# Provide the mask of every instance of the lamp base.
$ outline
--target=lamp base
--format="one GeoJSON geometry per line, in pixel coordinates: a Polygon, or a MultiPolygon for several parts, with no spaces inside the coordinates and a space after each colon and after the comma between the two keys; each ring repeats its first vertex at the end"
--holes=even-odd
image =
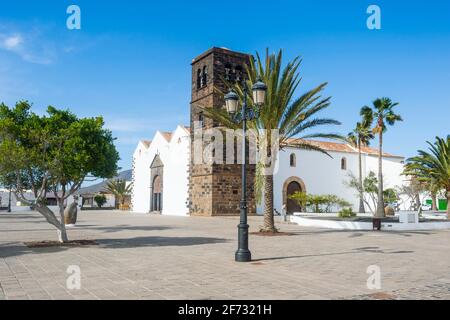
{"type": "Polygon", "coordinates": [[[250,262],[251,260],[251,252],[248,250],[242,249],[238,249],[235,254],[235,261],[238,262],[250,262]]]}

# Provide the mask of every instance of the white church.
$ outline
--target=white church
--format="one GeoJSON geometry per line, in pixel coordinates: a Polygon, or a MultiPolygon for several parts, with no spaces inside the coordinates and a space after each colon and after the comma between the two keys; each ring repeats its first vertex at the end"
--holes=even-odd
{"type": "MultiPolygon", "coordinates": [[[[164,215],[189,215],[188,200],[189,167],[190,157],[190,130],[184,126],[179,126],[171,133],[157,131],[152,141],[140,141],[133,155],[133,174],[134,184],[132,198],[132,211],[139,213],[157,212],[164,215]],[[151,176],[152,168],[163,168],[159,175],[151,176]]],[[[289,211],[295,211],[296,204],[289,200],[288,196],[297,191],[307,192],[313,194],[334,194],[352,203],[354,210],[358,211],[359,201],[354,191],[343,184],[349,179],[348,175],[351,171],[356,176],[358,172],[358,150],[351,145],[331,142],[313,141],[312,143],[319,146],[330,154],[332,158],[320,152],[303,150],[292,147],[286,147],[279,153],[277,171],[274,176],[274,207],[278,212],[282,212],[283,208],[289,211]]],[[[386,188],[394,188],[404,184],[404,179],[401,175],[403,168],[403,157],[385,154],[383,160],[384,183],[386,188]]],[[[378,169],[377,149],[363,148],[362,161],[363,175],[367,176],[371,171],[377,173],[378,169]]],[[[257,205],[257,213],[262,213],[262,207],[257,205]]]]}
{"type": "MultiPolygon", "coordinates": [[[[191,158],[193,136],[191,127],[194,121],[207,121],[195,106],[223,107],[223,102],[216,95],[215,86],[220,86],[223,76],[233,75],[238,78],[243,69],[242,65],[250,56],[220,48],[212,48],[193,60],[191,114],[190,127],[180,125],[171,132],[157,131],[151,140],[143,140],[138,143],[133,155],[133,189],[131,201],[132,211],[138,213],[156,213],[164,215],[207,215],[205,216],[239,214],[240,180],[238,175],[231,179],[227,176],[227,180],[220,177],[223,171],[202,169],[205,174],[198,174],[199,170],[193,170],[191,158]],[[230,180],[238,187],[229,188],[230,180]]],[[[358,211],[359,201],[355,191],[344,184],[349,178],[349,174],[358,175],[358,150],[349,144],[318,141],[309,141],[327,152],[331,157],[319,152],[300,149],[288,144],[279,152],[274,177],[274,208],[279,212],[295,213],[301,209],[289,196],[298,190],[312,194],[333,194],[353,204],[353,210],[358,211]]],[[[394,188],[404,184],[403,169],[404,157],[384,153],[383,158],[383,172],[385,188],[394,188]]],[[[367,176],[371,172],[378,173],[378,150],[364,146],[362,156],[363,175],[367,176]]],[[[262,214],[263,210],[262,205],[256,204],[256,214],[262,214]]]]}

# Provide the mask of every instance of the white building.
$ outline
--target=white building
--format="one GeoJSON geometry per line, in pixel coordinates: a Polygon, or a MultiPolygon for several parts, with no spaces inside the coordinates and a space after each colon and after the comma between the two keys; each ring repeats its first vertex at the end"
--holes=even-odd
{"type": "MultiPolygon", "coordinates": [[[[215,128],[221,125],[204,115],[201,107],[216,108],[224,108],[223,92],[227,92],[229,83],[240,81],[245,77],[245,66],[253,58],[249,55],[222,48],[212,48],[192,60],[191,94],[190,105],[190,129],[179,125],[173,133],[157,132],[152,141],[140,141],[133,155],[133,177],[132,210],[141,213],[156,212],[169,215],[185,215],[189,214],[206,216],[239,214],[240,188],[240,169],[232,164],[199,164],[193,160],[191,165],[190,150],[195,150],[195,146],[191,144],[196,135],[189,133],[197,124],[206,129],[215,128]]],[[[295,202],[288,199],[289,195],[300,190],[312,194],[334,194],[352,203],[357,210],[358,200],[354,191],[344,185],[344,180],[348,180],[348,173],[358,174],[358,152],[350,145],[326,142],[315,142],[332,156],[331,158],[321,153],[296,149],[291,144],[278,154],[279,169],[274,176],[274,195],[275,209],[281,213],[285,203],[287,212],[294,212],[299,209],[295,202]]],[[[402,185],[401,173],[403,168],[402,157],[385,154],[383,162],[386,188],[402,185]]],[[[365,147],[362,162],[365,176],[371,171],[377,172],[377,163],[376,150],[365,147]]],[[[248,205],[250,211],[255,211],[254,197],[250,197],[248,205]]],[[[261,207],[257,207],[256,211],[261,213],[261,207]]],[[[201,153],[196,151],[195,157],[201,153]]]]}
{"type": "MultiPolygon", "coordinates": [[[[153,212],[168,215],[188,215],[188,193],[190,150],[190,130],[183,126],[179,126],[171,133],[158,131],[152,141],[140,141],[133,155],[133,176],[132,211],[139,213],[148,213],[153,212]]],[[[349,181],[349,173],[358,176],[358,150],[348,144],[331,142],[311,141],[316,145],[328,152],[330,156],[316,151],[309,151],[290,146],[285,147],[279,152],[277,170],[274,176],[274,207],[278,212],[282,212],[283,208],[289,212],[295,212],[301,210],[293,200],[288,199],[289,195],[297,191],[301,191],[313,194],[333,194],[353,204],[353,209],[358,211],[359,201],[355,191],[346,186],[343,181],[349,181]]],[[[404,184],[404,179],[402,175],[404,158],[385,153],[383,159],[384,184],[385,188],[395,188],[404,184]]],[[[377,174],[378,170],[378,158],[376,149],[365,147],[362,154],[362,163],[363,175],[367,176],[371,171],[377,174]]],[[[262,213],[262,206],[258,205],[256,213],[262,213]]]]}

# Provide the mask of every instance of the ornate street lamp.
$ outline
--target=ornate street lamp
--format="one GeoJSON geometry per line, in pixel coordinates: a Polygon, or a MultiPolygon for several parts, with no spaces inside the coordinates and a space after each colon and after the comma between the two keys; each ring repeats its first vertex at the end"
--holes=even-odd
{"type": "MultiPolygon", "coordinates": [[[[239,96],[233,91],[231,91],[225,95],[225,101],[227,112],[231,114],[235,123],[242,123],[243,130],[242,149],[243,158],[242,173],[242,197],[240,203],[240,222],[238,226],[238,248],[235,254],[235,261],[240,262],[247,262],[251,261],[251,253],[248,247],[248,232],[249,226],[247,222],[247,215],[248,209],[247,198],[246,153],[246,138],[247,122],[256,119],[259,115],[258,109],[257,111],[247,107],[247,101],[248,89],[244,80],[244,95],[240,115],[237,111],[239,106],[239,96]]],[[[259,79],[252,87],[253,101],[257,108],[261,107],[265,101],[265,95],[267,88],[265,84],[259,79]]]]}
{"type": "Polygon", "coordinates": [[[260,107],[265,104],[265,99],[267,88],[267,86],[260,80],[262,79],[258,79],[256,83],[254,84],[252,88],[253,94],[253,100],[255,104],[259,107],[260,107]]]}

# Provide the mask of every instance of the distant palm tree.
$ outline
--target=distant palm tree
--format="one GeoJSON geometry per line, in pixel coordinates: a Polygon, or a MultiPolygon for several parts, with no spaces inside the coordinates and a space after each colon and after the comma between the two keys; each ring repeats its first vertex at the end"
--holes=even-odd
{"type": "Polygon", "coordinates": [[[405,174],[415,175],[420,180],[433,184],[434,190],[439,189],[446,189],[447,205],[447,215],[450,220],[450,134],[445,138],[436,137],[435,143],[427,142],[429,146],[429,152],[418,150],[419,155],[408,159],[406,165],[405,174]]]}
{"type": "MultiPolygon", "coordinates": [[[[298,56],[290,62],[282,69],[282,51],[280,50],[277,55],[269,54],[267,49],[265,62],[261,60],[257,52],[256,57],[256,62],[250,58],[250,65],[246,67],[246,80],[244,84],[240,83],[229,85],[239,96],[242,102],[244,94],[244,85],[250,88],[259,78],[267,85],[266,102],[259,111],[260,117],[249,123],[249,127],[258,131],[275,129],[279,130],[278,146],[282,147],[292,143],[290,138],[297,137],[294,143],[296,147],[307,150],[312,150],[327,153],[322,149],[304,139],[318,138],[345,139],[341,136],[336,134],[322,133],[305,133],[310,130],[323,127],[325,125],[340,125],[337,120],[325,118],[318,118],[317,114],[330,106],[330,97],[323,98],[320,94],[328,83],[324,83],[296,98],[293,97],[301,81],[298,70],[301,61],[298,56]]],[[[266,166],[263,184],[264,188],[264,224],[261,231],[268,232],[276,232],[274,221],[273,188],[273,171],[266,166]]],[[[233,128],[239,127],[233,121],[231,116],[223,109],[201,108],[206,116],[221,123],[224,127],[233,128]]],[[[272,164],[277,160],[272,148],[274,142],[270,142],[270,135],[267,140],[267,154],[272,156],[272,164]]],[[[253,102],[250,93],[247,99],[250,107],[253,108],[253,102]]]]}
{"type": "Polygon", "coordinates": [[[132,189],[132,185],[131,183],[127,185],[127,184],[126,180],[120,179],[115,179],[117,180],[112,180],[107,182],[105,189],[108,193],[114,194],[120,205],[124,205],[125,197],[130,194],[132,189]]]}
{"type": "Polygon", "coordinates": [[[348,138],[351,144],[352,144],[358,148],[359,160],[359,213],[365,213],[364,198],[363,176],[362,169],[362,163],[361,146],[367,146],[370,144],[370,140],[374,138],[374,135],[371,129],[371,125],[373,121],[372,114],[369,113],[362,118],[362,121],[357,123],[354,130],[348,134],[348,138]]]}
{"type": "Polygon", "coordinates": [[[369,119],[371,118],[375,120],[375,126],[372,131],[379,136],[379,146],[378,159],[379,163],[378,176],[378,198],[375,216],[379,218],[385,216],[384,204],[383,187],[382,158],[383,158],[383,135],[387,130],[387,125],[393,126],[398,121],[402,121],[402,117],[394,112],[394,107],[398,105],[398,103],[394,103],[388,98],[378,98],[373,103],[373,107],[365,106],[361,109],[361,116],[369,119]]]}

